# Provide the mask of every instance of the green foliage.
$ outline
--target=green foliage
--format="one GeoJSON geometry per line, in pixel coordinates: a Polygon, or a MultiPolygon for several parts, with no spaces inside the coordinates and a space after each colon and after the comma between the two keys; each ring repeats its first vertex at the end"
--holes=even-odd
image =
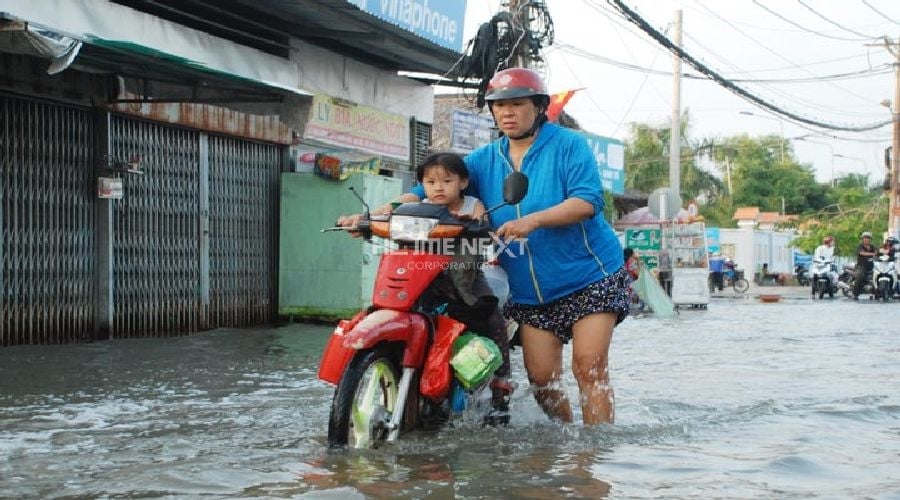
{"type": "MultiPolygon", "coordinates": [[[[632,139],[626,143],[626,188],[637,190],[648,194],[657,188],[669,185],[669,142],[671,135],[671,127],[655,127],[645,124],[632,124],[632,139]]],[[[685,203],[690,200],[714,198],[724,191],[723,183],[711,173],[696,166],[694,149],[685,138],[682,138],[680,165],[680,186],[681,196],[685,203]]],[[[683,131],[688,129],[688,117],[685,113],[681,126],[683,131]]]]}
{"type": "Polygon", "coordinates": [[[887,221],[888,199],[875,189],[864,189],[850,181],[847,185],[838,184],[830,195],[845,202],[829,206],[821,212],[807,215],[803,223],[808,229],[791,243],[804,252],[812,253],[826,235],[835,237],[835,255],[851,257],[855,255],[856,247],[861,241],[860,236],[863,231],[869,231],[875,236],[874,244],[880,243],[879,235],[887,231],[887,221]]]}
{"type": "MultiPolygon", "coordinates": [[[[764,211],[799,215],[802,236],[794,242],[803,251],[812,252],[825,235],[834,235],[838,255],[853,255],[861,232],[868,230],[877,236],[886,230],[887,201],[877,189],[869,188],[869,176],[854,174],[838,180],[834,186],[817,183],[811,166],[798,163],[794,158],[790,143],[777,136],[751,137],[746,134],[691,142],[685,133],[681,155],[681,191],[684,202],[693,199],[700,201],[700,211],[709,226],[737,227],[732,215],[738,207],[755,206],[764,211]],[[713,164],[718,176],[699,167],[696,163],[705,158],[713,164]]],[[[671,128],[642,124],[633,124],[631,141],[626,142],[626,187],[649,194],[656,188],[667,186],[669,165],[668,150],[671,128]]],[[[681,130],[688,130],[688,117],[685,113],[681,130]]]]}
{"type": "Polygon", "coordinates": [[[704,218],[706,225],[710,227],[731,228],[737,227],[737,223],[733,218],[735,207],[731,197],[729,196],[720,196],[709,202],[703,205],[699,208],[699,212],[704,218]]]}

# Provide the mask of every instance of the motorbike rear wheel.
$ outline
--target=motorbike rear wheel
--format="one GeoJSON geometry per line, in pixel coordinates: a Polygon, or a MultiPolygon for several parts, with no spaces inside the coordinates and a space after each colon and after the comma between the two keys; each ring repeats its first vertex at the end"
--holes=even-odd
{"type": "Polygon", "coordinates": [[[749,283],[746,279],[742,278],[737,278],[733,283],[733,288],[736,292],[741,293],[746,292],[749,288],[749,283]]]}
{"type": "Polygon", "coordinates": [[[371,349],[359,351],[348,365],[335,391],[329,419],[328,436],[328,448],[375,448],[386,440],[389,432],[387,425],[394,411],[397,400],[400,376],[398,351],[387,344],[380,344],[371,349]]]}

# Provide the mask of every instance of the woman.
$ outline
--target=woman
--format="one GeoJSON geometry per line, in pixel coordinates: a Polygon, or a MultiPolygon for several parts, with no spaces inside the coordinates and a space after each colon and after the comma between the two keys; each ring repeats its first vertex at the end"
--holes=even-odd
{"type": "MultiPolygon", "coordinates": [[[[485,97],[496,123],[504,136],[465,157],[470,174],[468,193],[480,198],[488,208],[502,204],[503,179],[514,170],[529,176],[529,192],[519,205],[500,208],[489,215],[498,236],[510,244],[500,255],[500,261],[509,276],[510,298],[503,312],[522,326],[521,338],[525,365],[536,401],[549,417],[570,423],[573,419],[570,405],[560,384],[563,343],[573,342],[572,368],[581,394],[583,420],[586,425],[614,422],[614,392],[609,383],[608,354],[614,327],[629,314],[628,274],[623,267],[623,250],[610,226],[603,220],[603,199],[597,163],[585,140],[576,133],[547,122],[546,111],[550,99],[544,83],[535,71],[514,67],[497,73],[488,84],[485,97]]],[[[421,187],[417,187],[397,201],[416,201],[425,197],[421,187]]],[[[350,226],[352,218],[340,222],[350,226]]]]}

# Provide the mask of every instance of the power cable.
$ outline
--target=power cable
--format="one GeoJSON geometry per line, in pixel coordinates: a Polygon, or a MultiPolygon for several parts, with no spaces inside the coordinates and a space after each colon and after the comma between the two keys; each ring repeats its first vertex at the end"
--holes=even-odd
{"type": "MultiPolygon", "coordinates": [[[[592,8],[608,19],[617,24],[619,24],[611,14],[607,12],[607,7],[594,1],[585,0],[585,4],[592,8]]],[[[632,59],[637,60],[634,54],[619,32],[619,31],[614,28],[616,34],[626,51],[632,59]]],[[[652,81],[651,86],[662,102],[668,102],[668,99],[652,81]]],[[[613,9],[611,13],[621,17],[626,21],[628,20],[618,12],[613,9]]],[[[640,40],[646,40],[638,33],[632,33],[640,40]]],[[[659,50],[659,47],[654,46],[654,50],[659,50]]],[[[631,32],[631,30],[627,28],[627,23],[625,30],[631,32]]]]}
{"type": "Polygon", "coordinates": [[[892,19],[885,14],[880,11],[873,6],[866,0],[862,0],[862,3],[869,7],[869,8],[889,21],[895,24],[896,24],[900,25],[900,22],[898,22],[892,19]]]}
{"type": "Polygon", "coordinates": [[[639,15],[628,7],[620,0],[608,0],[608,2],[620,11],[630,21],[662,45],[700,72],[706,75],[733,93],[763,108],[793,121],[831,130],[860,132],[877,129],[892,123],[892,120],[864,125],[842,125],[823,122],[804,117],[770,103],[740,87],[711,69],[677,46],[670,40],[651,26],[639,15]]]}
{"type": "MultiPolygon", "coordinates": [[[[813,73],[801,67],[794,62],[788,59],[778,52],[770,48],[731,23],[726,19],[723,18],[717,13],[705,6],[701,5],[702,8],[718,19],[724,22],[730,26],[753,43],[782,60],[793,65],[799,70],[804,72],[812,76],[818,76],[813,73]]],[[[869,98],[856,93],[837,85],[833,85],[834,87],[843,91],[860,99],[864,102],[869,102],[869,98]]],[[[799,0],[802,4],[802,0],[799,0]]]]}
{"type": "Polygon", "coordinates": [[[822,37],[844,41],[870,41],[870,38],[852,38],[840,37],[829,35],[804,27],[768,8],[757,0],[752,0],[753,3],[777,18],[802,30],[822,37]]]}
{"type": "MultiPolygon", "coordinates": [[[[769,84],[760,83],[759,86],[782,98],[784,102],[797,103],[808,109],[810,113],[816,111],[855,117],[865,113],[851,112],[846,111],[846,107],[841,109],[830,107],[820,102],[813,102],[805,98],[786,91],[769,84]]],[[[714,51],[690,35],[690,33],[685,32],[685,37],[714,56],[722,64],[726,67],[730,68],[740,74],[747,74],[731,64],[729,59],[719,55],[714,51]]],[[[734,79],[729,78],[729,80],[734,82],[734,79]]]]}
{"type": "MultiPolygon", "coordinates": [[[[871,77],[889,73],[893,70],[888,62],[873,68],[835,74],[825,75],[814,77],[775,79],[729,78],[732,82],[749,83],[810,83],[871,77]]],[[[559,42],[554,45],[555,50],[566,52],[576,56],[628,70],[644,73],[650,75],[671,76],[671,71],[657,70],[620,61],[603,56],[564,42],[559,42]]],[[[705,76],[686,73],[682,76],[687,79],[704,80],[710,80],[705,76]]]]}
{"type": "Polygon", "coordinates": [[[799,3],[811,12],[825,21],[845,31],[853,34],[859,36],[869,39],[869,40],[879,38],[877,37],[872,37],[863,33],[858,32],[854,30],[847,28],[840,24],[828,18],[817,11],[811,7],[802,0],[797,0],[799,3]]]}

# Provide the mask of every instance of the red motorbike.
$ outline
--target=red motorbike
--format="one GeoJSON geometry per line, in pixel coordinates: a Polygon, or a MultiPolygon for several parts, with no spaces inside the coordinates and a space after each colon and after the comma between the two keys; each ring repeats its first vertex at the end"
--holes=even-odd
{"type": "MultiPolygon", "coordinates": [[[[396,207],[390,215],[379,219],[366,214],[354,229],[369,241],[373,235],[389,239],[399,247],[382,254],[372,295],[372,305],[349,320],[340,321],[329,340],[320,363],[318,375],[320,379],[336,386],[329,416],[328,443],[330,448],[369,448],[397,439],[400,434],[442,418],[449,404],[451,381],[450,352],[453,341],[467,326],[441,313],[440,301],[433,286],[452,262],[453,256],[442,253],[439,245],[422,245],[427,242],[491,237],[483,221],[462,221],[452,216],[445,206],[425,203],[408,203],[396,207]]],[[[490,210],[519,203],[527,191],[527,177],[520,173],[512,173],[504,183],[504,203],[490,210]]]]}

